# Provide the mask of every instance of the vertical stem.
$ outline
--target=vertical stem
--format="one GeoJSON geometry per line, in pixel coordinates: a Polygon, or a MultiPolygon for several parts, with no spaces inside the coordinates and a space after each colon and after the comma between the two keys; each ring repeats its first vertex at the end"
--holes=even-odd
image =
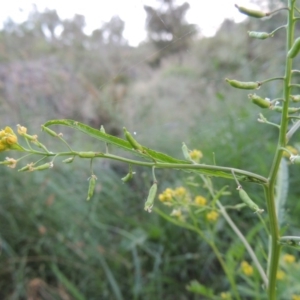
{"type": "MultiPolygon", "coordinates": [[[[283,152],[282,147],[286,147],[286,135],[288,127],[288,110],[289,104],[292,64],[292,59],[286,57],[285,68],[285,73],[283,91],[283,109],[281,119],[280,129],[277,148],[275,154],[269,176],[269,185],[264,185],[270,223],[271,245],[270,265],[268,277],[269,276],[268,296],[270,300],[276,299],[276,276],[278,268],[280,251],[280,246],[278,242],[279,236],[279,229],[276,211],[274,194],[276,179],[278,173],[279,167],[283,152]]],[[[295,0],[288,0],[288,14],[287,29],[286,50],[286,54],[291,47],[294,39],[294,28],[295,24],[294,17],[294,8],[295,0]]]]}

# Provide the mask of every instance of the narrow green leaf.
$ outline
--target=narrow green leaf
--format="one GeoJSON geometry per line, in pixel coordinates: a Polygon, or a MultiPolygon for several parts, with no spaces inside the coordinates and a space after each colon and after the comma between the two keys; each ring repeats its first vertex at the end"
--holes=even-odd
{"type": "Polygon", "coordinates": [[[73,297],[74,299],[79,300],[86,300],[85,296],[81,294],[81,293],[73,283],[61,272],[55,264],[52,264],[51,267],[52,271],[61,283],[70,293],[73,297]]]}
{"type": "Polygon", "coordinates": [[[48,127],[54,125],[60,125],[70,127],[74,129],[78,130],[92,137],[100,140],[104,142],[112,144],[123,149],[124,150],[129,151],[135,155],[141,156],[148,160],[152,158],[159,162],[172,163],[188,163],[185,161],[176,159],[163,153],[158,152],[143,146],[142,146],[145,153],[140,152],[133,149],[131,144],[126,140],[104,133],[100,130],[95,129],[89,126],[79,122],[72,120],[64,119],[62,120],[51,120],[45,123],[43,126],[48,127]]]}

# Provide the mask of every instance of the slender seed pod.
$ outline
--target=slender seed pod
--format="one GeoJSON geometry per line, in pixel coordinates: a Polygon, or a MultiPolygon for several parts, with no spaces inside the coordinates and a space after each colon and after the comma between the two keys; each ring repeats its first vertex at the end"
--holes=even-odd
{"type": "Polygon", "coordinates": [[[185,159],[189,161],[191,161],[191,159],[188,148],[185,143],[182,143],[182,151],[185,159]]]}
{"type": "Polygon", "coordinates": [[[54,137],[57,137],[58,135],[58,134],[49,128],[43,125],[41,125],[43,131],[47,132],[48,134],[54,137]]]}
{"type": "Polygon", "coordinates": [[[249,94],[248,97],[254,104],[262,108],[270,108],[271,105],[270,101],[267,100],[262,98],[259,96],[255,94],[249,94]]]}
{"type": "Polygon", "coordinates": [[[72,163],[73,162],[75,157],[73,156],[74,157],[70,157],[62,161],[64,163],[72,163]]]}
{"type": "Polygon", "coordinates": [[[89,182],[88,195],[86,201],[87,199],[87,201],[91,199],[94,193],[97,177],[95,175],[91,175],[90,180],[89,178],[89,182]]]}
{"type": "Polygon", "coordinates": [[[143,147],[139,144],[127,130],[125,127],[123,127],[124,133],[127,140],[135,150],[143,151],[143,147]]]}
{"type": "Polygon", "coordinates": [[[96,154],[95,152],[89,151],[87,152],[78,152],[78,156],[84,158],[94,158],[96,154]]]}
{"type": "Polygon", "coordinates": [[[22,172],[31,170],[32,169],[32,165],[33,163],[29,164],[28,164],[22,168],[18,170],[18,172],[22,172]]]}
{"type": "Polygon", "coordinates": [[[300,48],[300,37],[298,38],[294,41],[294,43],[291,48],[288,52],[287,57],[291,59],[296,57],[299,52],[300,48]]]}
{"type": "MultiPolygon", "coordinates": [[[[300,110],[300,106],[299,108],[293,107],[289,107],[288,109],[288,113],[292,114],[295,113],[299,112],[300,110]]],[[[276,111],[277,112],[282,112],[283,108],[284,107],[279,106],[275,106],[271,108],[273,109],[272,110],[276,111]]]]}
{"type": "Polygon", "coordinates": [[[251,90],[254,89],[259,89],[261,85],[259,82],[243,82],[235,80],[231,80],[227,78],[224,80],[233,87],[241,89],[247,89],[251,90]]]}
{"type": "Polygon", "coordinates": [[[250,17],[261,18],[265,17],[269,15],[268,13],[265,13],[261,11],[249,9],[241,6],[238,6],[236,3],[235,6],[241,13],[246,15],[250,17]]]}
{"type": "Polygon", "coordinates": [[[238,187],[239,193],[239,197],[240,195],[241,200],[243,200],[245,204],[251,208],[254,212],[261,213],[263,212],[263,209],[260,209],[257,204],[252,201],[254,200],[252,200],[241,186],[238,187]]]}
{"type": "Polygon", "coordinates": [[[266,39],[270,37],[273,37],[273,35],[266,32],[262,32],[248,31],[249,38],[250,37],[258,39],[262,39],[262,40],[266,39]]]}
{"type": "Polygon", "coordinates": [[[133,174],[134,176],[135,172],[130,172],[124,177],[120,179],[124,182],[124,183],[129,181],[133,178],[133,174]]]}
{"type": "Polygon", "coordinates": [[[29,171],[40,171],[48,169],[53,167],[53,162],[49,162],[51,163],[46,163],[38,166],[36,167],[31,168],[29,171]]]}
{"type": "Polygon", "coordinates": [[[150,213],[152,210],[153,204],[156,196],[157,190],[157,182],[154,182],[149,191],[149,193],[146,201],[144,207],[144,209],[150,213]]]}
{"type": "Polygon", "coordinates": [[[299,102],[300,100],[300,95],[290,95],[290,99],[291,98],[293,102],[299,102]]]}

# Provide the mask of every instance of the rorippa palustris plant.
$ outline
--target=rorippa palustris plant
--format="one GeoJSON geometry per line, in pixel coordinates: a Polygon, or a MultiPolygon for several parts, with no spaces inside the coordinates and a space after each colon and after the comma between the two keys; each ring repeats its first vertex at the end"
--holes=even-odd
{"type": "MultiPolygon", "coordinates": [[[[237,276],[244,277],[247,283],[252,284],[250,278],[256,274],[259,279],[259,289],[251,296],[250,291],[246,296],[251,298],[254,294],[257,299],[276,299],[276,295],[280,293],[280,285],[278,281],[283,280],[290,271],[289,266],[295,262],[295,257],[287,254],[281,259],[281,251],[283,247],[300,248],[300,237],[294,236],[283,236],[280,229],[282,224],[283,212],[282,208],[286,198],[281,187],[284,181],[287,159],[293,164],[300,164],[300,157],[295,149],[289,145],[290,139],[300,126],[300,107],[295,106],[300,100],[300,96],[294,93],[295,88],[300,86],[292,77],[300,71],[293,68],[293,61],[300,51],[300,38],[295,37],[295,25],[300,19],[300,10],[296,5],[296,0],[287,0],[287,6],[272,12],[265,12],[249,9],[236,5],[237,9],[242,13],[253,18],[262,18],[271,17],[277,13],[287,13],[287,23],[275,29],[271,32],[248,32],[249,37],[262,40],[273,37],[278,30],[286,30],[286,42],[285,73],[277,77],[265,79],[252,79],[246,81],[226,78],[225,81],[234,88],[252,90],[248,95],[250,105],[256,105],[262,109],[271,110],[276,114],[281,114],[280,123],[269,122],[261,113],[257,121],[278,128],[278,141],[272,164],[267,177],[246,170],[215,165],[201,164],[202,153],[198,150],[190,150],[183,142],[182,149],[184,159],[178,159],[148,148],[138,143],[131,133],[124,127],[124,139],[107,134],[102,126],[99,131],[81,123],[71,120],[51,120],[42,125],[42,129],[52,137],[61,140],[66,146],[66,152],[57,152],[50,150],[39,140],[37,135],[29,135],[25,126],[17,125],[18,136],[10,127],[5,127],[0,133],[0,151],[13,150],[26,154],[19,158],[6,158],[1,164],[13,168],[20,165],[19,172],[30,172],[48,170],[63,158],[62,163],[73,163],[75,158],[89,159],[91,166],[91,174],[89,181],[87,200],[92,199],[97,178],[93,171],[93,161],[98,158],[116,160],[128,165],[128,174],[122,178],[123,183],[129,181],[134,176],[133,167],[138,166],[152,168],[153,180],[148,196],[145,202],[145,210],[149,212],[153,210],[174,224],[193,231],[207,242],[216,256],[228,279],[229,285],[228,291],[215,292],[194,280],[187,288],[191,291],[204,295],[209,299],[244,299],[246,293],[237,285],[237,276]],[[246,207],[252,210],[265,227],[269,240],[268,254],[258,256],[238,227],[231,219],[230,212],[246,207]],[[215,225],[222,216],[243,244],[248,254],[248,260],[243,259],[235,270],[226,261],[216,246],[214,232],[215,225]],[[197,191],[189,190],[184,187],[168,188],[159,195],[158,199],[164,204],[170,207],[172,213],[168,214],[152,206],[157,196],[159,183],[155,175],[155,169],[174,169],[188,172],[189,180],[193,180],[192,176],[199,178],[204,182],[204,191],[197,191]],[[57,133],[49,128],[55,125],[66,126],[82,132],[104,143],[105,151],[76,151],[67,142],[61,133],[57,133]],[[226,206],[222,204],[222,197],[230,194],[226,186],[217,192],[213,186],[211,177],[219,177],[235,181],[237,191],[230,191],[239,195],[241,202],[226,206]],[[282,97],[277,99],[262,98],[257,91],[267,83],[276,80],[282,85],[282,97]],[[265,204],[261,207],[256,204],[247,193],[243,187],[244,181],[263,187],[265,196],[265,204]],[[131,153],[133,158],[117,155],[108,150],[114,146],[131,153]],[[29,156],[41,158],[26,165],[22,165],[22,159],[29,156]],[[20,138],[25,141],[25,145],[19,143],[20,138]]],[[[285,299],[299,299],[300,291],[294,289],[290,290],[285,289],[284,294],[285,299]]]]}

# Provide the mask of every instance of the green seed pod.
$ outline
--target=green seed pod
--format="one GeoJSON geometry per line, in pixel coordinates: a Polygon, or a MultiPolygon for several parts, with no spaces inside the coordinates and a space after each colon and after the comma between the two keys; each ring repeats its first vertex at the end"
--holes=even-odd
{"type": "Polygon", "coordinates": [[[125,127],[123,127],[124,133],[127,140],[135,150],[143,151],[143,147],[139,144],[127,130],[125,127]]]}
{"type": "Polygon", "coordinates": [[[157,191],[157,182],[154,182],[149,191],[149,193],[146,201],[144,207],[144,209],[150,213],[152,209],[155,198],[157,191]]]}
{"type": "Polygon", "coordinates": [[[37,166],[38,167],[34,167],[30,170],[28,171],[40,171],[48,169],[53,167],[53,162],[49,162],[51,163],[47,163],[37,166]]]}
{"type": "Polygon", "coordinates": [[[270,108],[271,102],[267,100],[262,98],[255,94],[249,94],[248,97],[254,104],[262,108],[270,108]]]}
{"type": "Polygon", "coordinates": [[[93,152],[89,151],[90,152],[78,152],[78,156],[84,158],[94,158],[96,154],[97,153],[93,152]]]}
{"type": "Polygon", "coordinates": [[[49,128],[43,125],[41,125],[42,129],[43,130],[49,134],[50,135],[54,137],[57,137],[58,135],[58,134],[49,128]]]}
{"type": "Polygon", "coordinates": [[[298,38],[297,38],[291,48],[288,52],[287,57],[291,59],[295,57],[296,57],[299,52],[300,48],[300,37],[298,38]]]}
{"type": "MultiPolygon", "coordinates": [[[[295,113],[299,112],[300,110],[300,108],[293,107],[289,107],[288,109],[288,113],[292,114],[295,113]]],[[[272,110],[276,111],[277,112],[282,112],[283,108],[284,107],[279,106],[275,106],[271,108],[273,109],[272,110]]]]}
{"type": "Polygon", "coordinates": [[[75,157],[73,156],[74,157],[70,157],[62,161],[64,163],[72,163],[73,162],[75,157]]]}
{"type": "Polygon", "coordinates": [[[240,195],[241,200],[243,200],[245,204],[251,208],[254,211],[258,213],[262,213],[263,211],[263,210],[259,208],[257,204],[252,201],[254,200],[252,200],[241,186],[238,187],[239,193],[239,197],[240,195]]]}
{"type": "Polygon", "coordinates": [[[233,87],[241,89],[259,89],[261,84],[258,82],[243,82],[235,80],[231,80],[227,78],[224,80],[231,85],[233,87]]]}
{"type": "Polygon", "coordinates": [[[189,161],[191,161],[191,159],[188,148],[185,143],[182,143],[182,151],[185,159],[189,161]]]}
{"type": "Polygon", "coordinates": [[[32,169],[32,165],[33,163],[29,164],[28,164],[22,168],[18,170],[18,172],[22,172],[31,170],[32,169]]]}
{"type": "Polygon", "coordinates": [[[298,155],[291,155],[290,160],[292,164],[300,164],[300,156],[298,155]]]}
{"type": "Polygon", "coordinates": [[[290,95],[290,99],[291,98],[293,102],[299,102],[300,100],[300,95],[290,95]]]}
{"type": "Polygon", "coordinates": [[[272,37],[274,36],[266,32],[262,32],[248,31],[249,38],[250,37],[258,39],[266,39],[270,37],[272,37]]]}
{"type": "Polygon", "coordinates": [[[94,175],[93,175],[89,178],[89,182],[88,195],[86,201],[87,199],[87,201],[91,199],[94,193],[97,177],[94,175]]]}
{"type": "Polygon", "coordinates": [[[124,182],[124,183],[129,181],[133,178],[133,174],[134,176],[135,172],[130,172],[124,177],[120,179],[124,182]]]}
{"type": "Polygon", "coordinates": [[[266,13],[256,10],[249,9],[241,6],[238,6],[236,3],[235,6],[241,13],[246,15],[250,17],[261,18],[265,17],[269,15],[270,14],[266,13]]]}

